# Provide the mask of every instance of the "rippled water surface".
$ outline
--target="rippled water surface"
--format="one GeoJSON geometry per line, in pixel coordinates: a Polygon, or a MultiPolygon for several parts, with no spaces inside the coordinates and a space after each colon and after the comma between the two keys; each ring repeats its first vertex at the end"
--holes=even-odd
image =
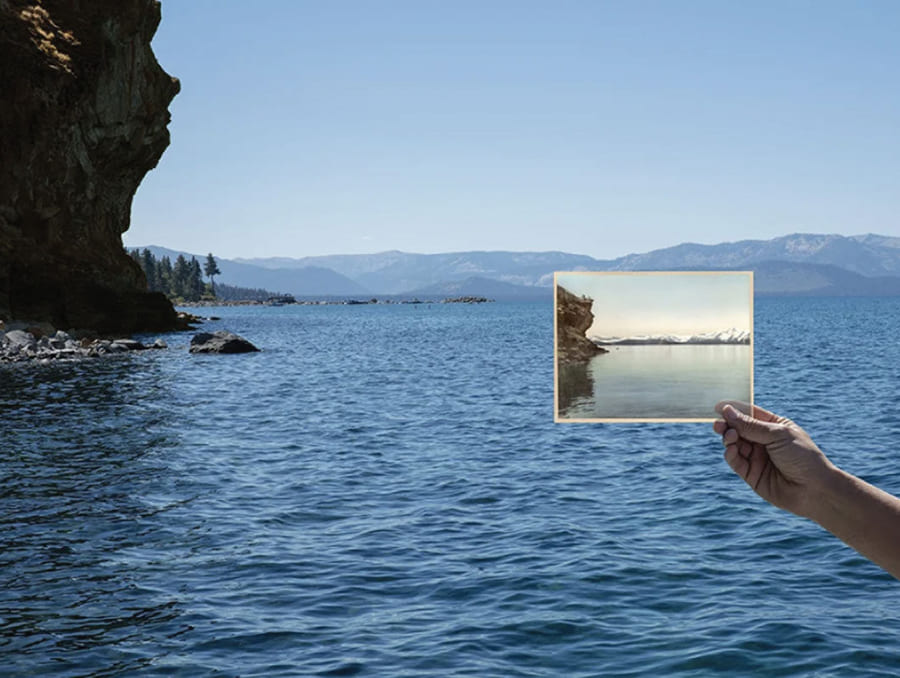
{"type": "MultiPolygon", "coordinates": [[[[498,303],[481,305],[280,307],[216,309],[208,328],[226,327],[256,342],[262,353],[237,356],[191,356],[186,335],[166,335],[170,349],[60,365],[0,367],[0,404],[3,426],[0,467],[0,672],[1,676],[895,676],[900,666],[900,584],[815,526],[766,506],[729,471],[709,424],[553,424],[552,306],[498,303]]],[[[755,307],[755,386],[757,402],[798,420],[839,465],[899,494],[900,299],[759,299],[755,307]]]]}

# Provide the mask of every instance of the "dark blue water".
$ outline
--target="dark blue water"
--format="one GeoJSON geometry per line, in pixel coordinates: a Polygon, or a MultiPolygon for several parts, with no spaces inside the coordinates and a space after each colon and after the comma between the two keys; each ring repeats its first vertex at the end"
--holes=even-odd
{"type": "MultiPolygon", "coordinates": [[[[3,427],[0,473],[0,676],[895,676],[900,668],[900,584],[817,527],[763,504],[728,468],[709,424],[553,424],[552,309],[549,305],[478,305],[303,307],[216,309],[224,319],[207,325],[237,330],[265,350],[245,356],[194,356],[185,352],[190,335],[168,335],[170,350],[112,357],[78,364],[4,366],[0,372],[3,427]]],[[[836,463],[894,492],[899,493],[900,300],[896,299],[758,300],[755,308],[756,400],[804,425],[836,463]]]]}

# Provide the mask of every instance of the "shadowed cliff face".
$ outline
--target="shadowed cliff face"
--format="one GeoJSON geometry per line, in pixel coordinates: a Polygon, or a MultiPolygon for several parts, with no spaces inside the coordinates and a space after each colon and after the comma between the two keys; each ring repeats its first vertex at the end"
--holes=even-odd
{"type": "Polygon", "coordinates": [[[180,86],[158,64],[149,45],[160,19],[160,4],[153,0],[0,0],[0,277],[0,318],[46,320],[61,328],[91,328],[105,333],[174,328],[175,312],[163,295],[147,293],[144,275],[123,250],[120,236],[129,226],[132,198],[145,173],[155,166],[169,142],[167,108],[180,86]]]}
{"type": "Polygon", "coordinates": [[[593,300],[589,298],[576,296],[562,286],[556,285],[557,341],[557,358],[560,363],[586,361],[595,355],[609,352],[598,346],[585,337],[585,333],[592,325],[594,317],[591,311],[593,300]]]}

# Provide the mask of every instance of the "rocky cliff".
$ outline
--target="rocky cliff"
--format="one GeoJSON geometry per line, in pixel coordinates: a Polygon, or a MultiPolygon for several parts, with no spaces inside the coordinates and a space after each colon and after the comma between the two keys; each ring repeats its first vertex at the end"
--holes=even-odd
{"type": "Polygon", "coordinates": [[[167,106],[180,87],[158,64],[149,45],[160,19],[160,5],[154,0],[0,0],[0,277],[0,319],[42,320],[61,328],[89,328],[105,333],[174,328],[176,314],[163,295],[147,293],[143,273],[123,251],[121,235],[129,226],[132,198],[145,173],[155,166],[169,142],[167,106]]]}
{"type": "Polygon", "coordinates": [[[592,324],[594,319],[591,309],[593,300],[587,297],[579,297],[558,284],[556,290],[557,352],[557,358],[560,363],[568,363],[588,360],[595,355],[608,352],[607,350],[599,347],[585,337],[585,333],[592,324]]]}

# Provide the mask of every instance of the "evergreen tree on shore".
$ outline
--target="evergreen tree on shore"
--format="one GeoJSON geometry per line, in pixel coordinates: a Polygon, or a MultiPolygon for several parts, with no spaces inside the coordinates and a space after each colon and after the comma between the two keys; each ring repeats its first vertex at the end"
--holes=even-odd
{"type": "Polygon", "coordinates": [[[214,276],[222,274],[218,267],[216,260],[211,252],[209,252],[204,267],[204,273],[209,279],[211,292],[215,297],[215,287],[214,276]]]}
{"type": "Polygon", "coordinates": [[[172,296],[177,297],[184,298],[186,289],[188,282],[188,263],[186,259],[183,255],[179,254],[173,265],[173,271],[171,287],[172,296]]]}
{"type": "Polygon", "coordinates": [[[168,296],[172,297],[173,279],[173,268],[170,260],[168,256],[163,256],[159,261],[157,269],[159,281],[159,290],[168,296]]]}
{"type": "Polygon", "coordinates": [[[203,267],[194,256],[189,261],[182,255],[177,256],[174,266],[168,255],[157,259],[148,248],[128,250],[129,254],[145,273],[149,291],[162,292],[175,302],[200,301],[208,291],[212,291],[214,297],[222,301],[250,300],[265,301],[282,295],[263,289],[237,287],[221,283],[213,288],[213,276],[222,274],[213,255],[209,253],[203,267]],[[202,279],[203,273],[210,278],[210,284],[205,286],[202,279]]]}
{"type": "Polygon", "coordinates": [[[174,301],[199,301],[203,296],[205,289],[202,279],[202,272],[200,264],[194,256],[189,261],[182,255],[178,256],[174,265],[168,257],[163,255],[158,261],[148,248],[141,251],[136,249],[129,251],[129,255],[141,266],[147,280],[148,291],[157,291],[165,294],[174,301]]]}
{"type": "Polygon", "coordinates": [[[141,253],[139,263],[142,267],[147,278],[148,290],[153,291],[160,291],[160,284],[157,269],[157,263],[151,251],[145,248],[141,253]]]}
{"type": "Polygon", "coordinates": [[[195,257],[191,257],[189,264],[188,279],[186,293],[186,297],[193,301],[199,301],[204,294],[205,288],[202,279],[201,268],[199,263],[195,257]]]}

